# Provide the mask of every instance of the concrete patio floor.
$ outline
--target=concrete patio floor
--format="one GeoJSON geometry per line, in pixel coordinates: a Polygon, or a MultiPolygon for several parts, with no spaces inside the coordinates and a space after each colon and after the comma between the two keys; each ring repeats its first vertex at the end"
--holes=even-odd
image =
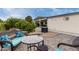
{"type": "MultiPolygon", "coordinates": [[[[65,43],[72,44],[72,41],[77,37],[74,36],[62,34],[57,33],[53,32],[50,32],[46,33],[42,33],[41,37],[42,36],[43,36],[45,44],[48,46],[50,52],[51,51],[55,51],[55,50],[57,46],[57,44],[62,42],[65,43]]],[[[15,51],[27,51],[27,46],[26,45],[21,43],[17,48],[15,51]]],[[[65,51],[77,51],[77,48],[74,48],[66,46],[61,46],[64,50],[65,51]]],[[[10,51],[10,48],[6,49],[3,49],[3,51],[7,51],[6,50],[10,51]]]]}
{"type": "MultiPolygon", "coordinates": [[[[49,49],[49,51],[55,51],[57,47],[57,44],[60,43],[65,43],[72,44],[72,41],[77,37],[73,36],[64,34],[54,33],[55,32],[51,33],[50,32],[46,34],[43,34],[44,40],[45,40],[45,44],[48,45],[49,49]]],[[[72,47],[65,46],[61,46],[59,47],[63,48],[64,51],[77,51],[77,49],[72,47]]]]}

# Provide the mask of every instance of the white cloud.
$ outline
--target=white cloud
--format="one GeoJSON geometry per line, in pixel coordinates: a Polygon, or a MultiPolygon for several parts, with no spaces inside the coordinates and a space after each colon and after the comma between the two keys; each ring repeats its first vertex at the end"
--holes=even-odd
{"type": "Polygon", "coordinates": [[[6,15],[7,19],[9,17],[22,17],[23,16],[22,12],[23,14],[23,11],[20,11],[14,8],[4,8],[4,11],[8,14],[6,15]]]}

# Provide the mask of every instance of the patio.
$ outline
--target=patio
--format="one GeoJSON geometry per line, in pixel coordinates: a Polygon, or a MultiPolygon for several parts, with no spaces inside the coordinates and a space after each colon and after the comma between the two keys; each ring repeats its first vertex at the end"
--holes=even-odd
{"type": "MultiPolygon", "coordinates": [[[[55,51],[56,48],[58,43],[60,43],[60,42],[72,44],[73,39],[74,41],[75,36],[73,36],[62,34],[57,33],[53,32],[49,32],[47,33],[42,33],[42,35],[44,39],[46,45],[48,46],[50,52],[51,51],[55,51]]],[[[15,51],[27,51],[27,48],[25,44],[21,43],[16,49],[15,51]]],[[[77,49],[72,47],[64,46],[63,47],[61,46],[65,51],[77,51],[77,49]]],[[[6,50],[4,47],[3,51],[7,51],[5,50],[9,51],[8,50],[10,51],[10,48],[6,48],[6,50]]]]}

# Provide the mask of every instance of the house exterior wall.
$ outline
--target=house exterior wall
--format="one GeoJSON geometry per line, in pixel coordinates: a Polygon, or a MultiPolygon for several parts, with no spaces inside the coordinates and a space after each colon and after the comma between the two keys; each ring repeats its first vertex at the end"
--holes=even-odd
{"type": "Polygon", "coordinates": [[[66,15],[57,17],[48,18],[47,25],[48,23],[48,30],[52,32],[57,32],[67,34],[75,35],[79,35],[79,14],[76,14],[72,15],[68,15],[64,16],[66,15]],[[69,17],[69,20],[67,20],[64,18],[69,17]]]}

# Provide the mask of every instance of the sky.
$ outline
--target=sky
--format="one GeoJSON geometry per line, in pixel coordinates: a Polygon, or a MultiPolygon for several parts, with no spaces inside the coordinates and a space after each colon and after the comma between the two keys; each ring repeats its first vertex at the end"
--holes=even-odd
{"type": "Polygon", "coordinates": [[[37,17],[38,16],[53,16],[63,14],[71,13],[75,12],[79,12],[79,8],[0,8],[0,19],[5,20],[10,17],[24,18],[27,16],[32,16],[33,19],[37,17]]]}

